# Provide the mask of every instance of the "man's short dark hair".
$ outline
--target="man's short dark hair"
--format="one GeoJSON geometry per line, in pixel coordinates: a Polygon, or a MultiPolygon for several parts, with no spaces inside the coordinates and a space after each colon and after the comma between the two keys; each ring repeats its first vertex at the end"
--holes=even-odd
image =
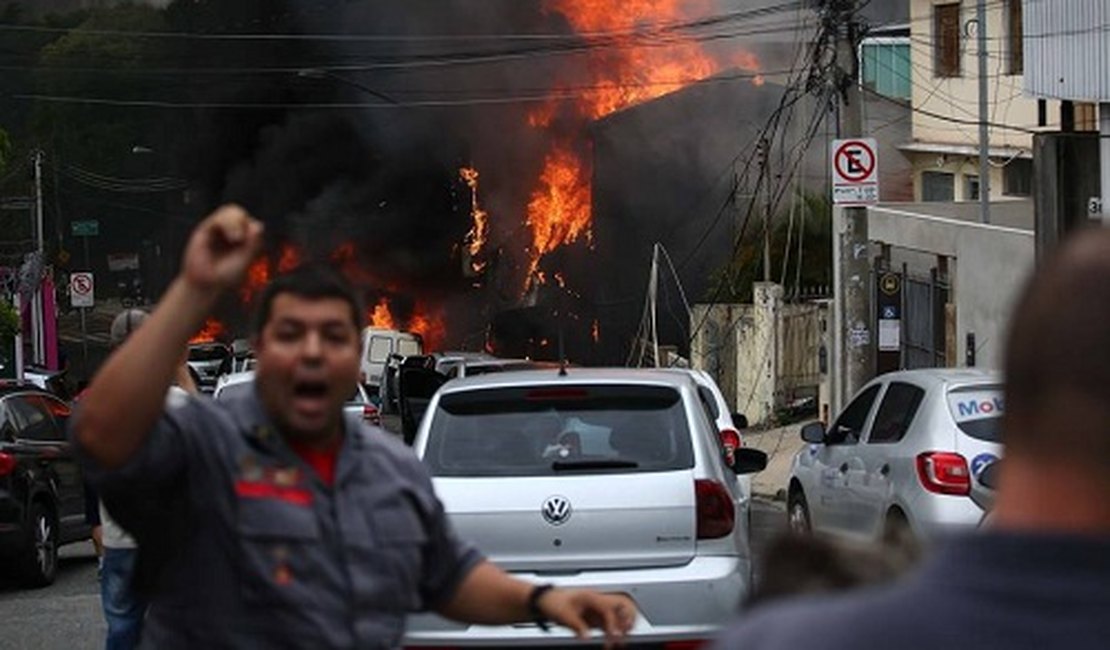
{"type": "Polygon", "coordinates": [[[361,330],[363,320],[361,303],[354,289],[344,276],[329,266],[321,264],[307,264],[297,267],[289,272],[279,276],[267,285],[261,294],[255,314],[254,329],[255,335],[260,335],[270,317],[274,300],[281,294],[291,294],[300,298],[315,299],[334,298],[343,300],[350,305],[351,318],[356,330],[361,330]]]}
{"type": "Polygon", "coordinates": [[[1106,467],[1110,460],[1110,274],[1110,229],[1095,228],[1080,233],[1065,242],[1038,268],[1022,296],[1013,315],[1006,353],[1006,392],[1003,440],[1011,449],[1021,448],[1045,457],[1056,456],[1106,467]]]}

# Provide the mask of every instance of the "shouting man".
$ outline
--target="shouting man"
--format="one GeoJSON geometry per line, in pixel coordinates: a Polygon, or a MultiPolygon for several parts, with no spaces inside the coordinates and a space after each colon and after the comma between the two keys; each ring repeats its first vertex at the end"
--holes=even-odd
{"type": "Polygon", "coordinates": [[[408,612],[429,609],[456,620],[484,624],[553,620],[586,637],[591,627],[603,629],[608,642],[618,642],[633,623],[636,608],[627,597],[532,585],[508,576],[456,537],[418,459],[400,443],[354,419],[344,419],[343,404],[358,378],[361,316],[357,300],[346,282],[329,270],[307,266],[275,280],[262,295],[254,334],[257,359],[255,392],[225,404],[194,398],[179,408],[164,412],[163,401],[188,338],[198,329],[224,292],[237,286],[262,245],[262,226],[237,206],[223,207],[197,226],[186,247],[182,269],[148,320],[111,356],[94,379],[74,420],[73,435],[90,477],[114,516],[138,541],[140,554],[137,580],[151,602],[143,632],[143,647],[397,648],[408,612]]]}

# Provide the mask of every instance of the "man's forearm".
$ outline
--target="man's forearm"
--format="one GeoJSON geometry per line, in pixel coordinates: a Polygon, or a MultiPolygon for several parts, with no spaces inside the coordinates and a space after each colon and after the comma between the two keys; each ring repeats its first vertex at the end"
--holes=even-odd
{"type": "Polygon", "coordinates": [[[471,571],[459,586],[454,597],[438,611],[443,615],[452,619],[486,625],[501,625],[530,620],[527,601],[533,586],[510,576],[490,562],[482,562],[471,571]]]}
{"type": "Polygon", "coordinates": [[[166,393],[177,372],[182,350],[213,307],[218,295],[216,291],[199,289],[180,277],[172,284],[149,318],[108,359],[96,375],[82,399],[75,425],[75,437],[89,456],[106,468],[116,468],[127,462],[141,446],[162,411],[166,393]]]}

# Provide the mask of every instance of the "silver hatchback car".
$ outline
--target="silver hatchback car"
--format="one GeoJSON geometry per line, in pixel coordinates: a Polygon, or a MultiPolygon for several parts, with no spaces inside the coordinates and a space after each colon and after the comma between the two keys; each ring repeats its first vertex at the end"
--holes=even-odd
{"type": "MultiPolygon", "coordinates": [[[[751,565],[747,521],[748,501],[736,474],[757,471],[766,466],[766,456],[757,450],[740,449],[729,467],[714,424],[709,421],[692,377],[674,372],[620,369],[570,369],[500,373],[455,380],[444,385],[432,400],[413,447],[429,469],[439,498],[460,536],[472,542],[493,561],[524,580],[627,593],[636,602],[640,614],[630,634],[629,644],[680,642],[684,648],[711,637],[734,616],[750,585],[751,565]]],[[[541,631],[536,625],[468,626],[427,613],[411,618],[405,646],[495,646],[506,647],[568,645],[573,635],[567,630],[541,631]]]]}
{"type": "Polygon", "coordinates": [[[795,532],[816,531],[870,540],[911,537],[924,542],[946,533],[977,526],[984,516],[983,508],[970,497],[977,474],[1001,456],[997,425],[1004,410],[1001,377],[995,372],[971,369],[928,369],[889,373],[871,381],[856,396],[827,431],[819,422],[804,426],[801,437],[810,444],[800,450],[794,458],[787,489],[789,525],[795,532]]]}

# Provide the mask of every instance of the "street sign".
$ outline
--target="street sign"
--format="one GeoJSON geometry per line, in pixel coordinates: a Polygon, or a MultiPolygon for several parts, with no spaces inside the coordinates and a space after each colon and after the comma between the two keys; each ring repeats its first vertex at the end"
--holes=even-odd
{"type": "Polygon", "coordinates": [[[89,272],[76,272],[70,274],[70,285],[69,283],[71,304],[74,307],[82,308],[93,307],[95,303],[94,294],[94,282],[93,273],[89,272]]]}
{"type": "Polygon", "coordinates": [[[873,138],[834,140],[832,144],[832,178],[834,203],[838,205],[871,205],[877,203],[879,199],[877,143],[873,138]]]}
{"type": "Polygon", "coordinates": [[[80,221],[75,221],[71,222],[71,231],[73,236],[78,237],[90,237],[99,235],[99,222],[96,220],[84,220],[80,221]]]}

